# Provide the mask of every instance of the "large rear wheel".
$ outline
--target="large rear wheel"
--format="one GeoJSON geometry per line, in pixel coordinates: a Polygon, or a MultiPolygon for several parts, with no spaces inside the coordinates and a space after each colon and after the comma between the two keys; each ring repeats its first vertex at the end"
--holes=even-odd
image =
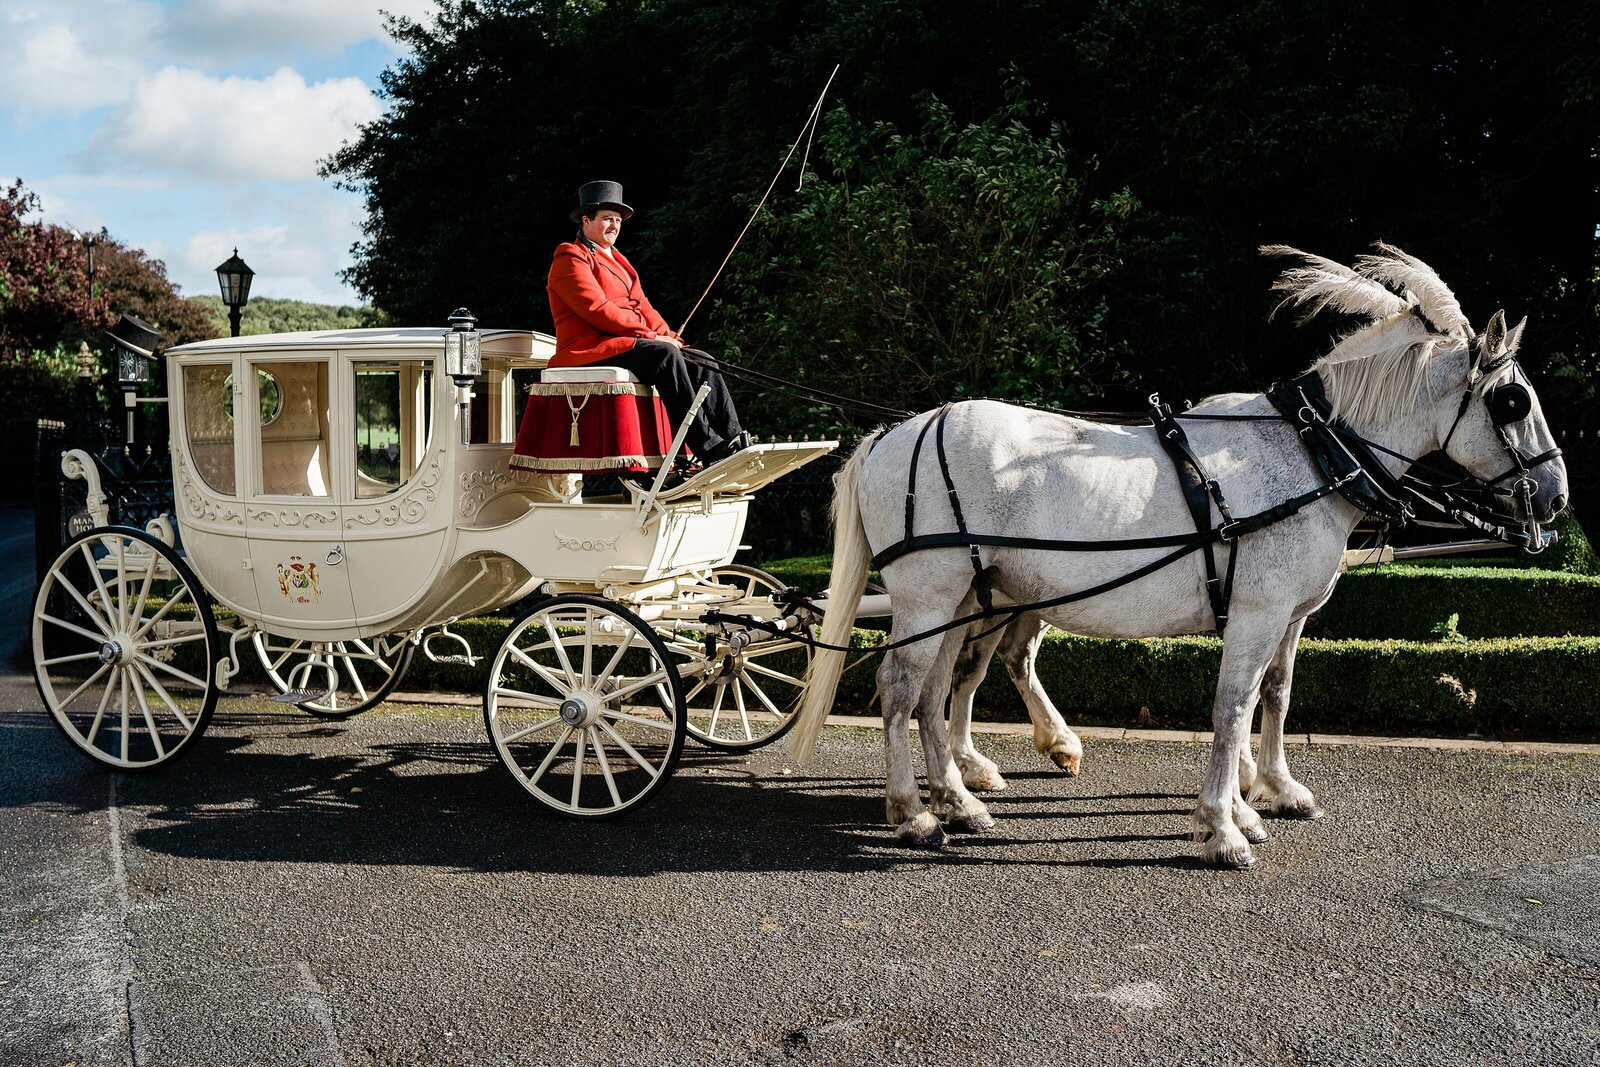
{"type": "Polygon", "coordinates": [[[207,727],[220,694],[213,670],[221,647],[210,600],[193,572],[171,547],[141,530],[105,526],[76,537],[66,545],[45,574],[35,598],[32,635],[36,683],[47,710],[68,740],[96,762],[123,770],[146,770],[186,753],[207,727]]]}
{"type": "Polygon", "coordinates": [[[612,818],[650,798],[669,779],[683,747],[685,732],[681,679],[663,640],[637,615],[599,596],[572,594],[545,599],[512,626],[491,663],[484,698],[486,727],[502,763],[524,790],[549,809],[574,818],[612,818]]]}

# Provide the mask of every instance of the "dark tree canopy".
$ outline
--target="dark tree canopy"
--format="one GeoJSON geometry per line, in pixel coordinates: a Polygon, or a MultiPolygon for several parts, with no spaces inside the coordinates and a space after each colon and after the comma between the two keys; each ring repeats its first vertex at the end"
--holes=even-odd
{"type": "MultiPolygon", "coordinates": [[[[987,124],[1025,104],[1025,130],[1074,187],[1075,203],[1140,205],[1112,218],[1093,271],[1055,279],[1039,315],[1059,328],[1034,335],[1039,366],[1038,396],[1074,395],[1060,377],[1078,372],[1083,399],[1121,406],[1157,387],[1172,398],[1266,383],[1306,364],[1328,333],[1267,322],[1269,265],[1254,252],[1260,243],[1285,242],[1348,261],[1381,237],[1436,266],[1480,325],[1499,307],[1532,318],[1524,348],[1530,369],[1563,385],[1545,392],[1556,419],[1595,399],[1600,97],[1600,0],[1567,3],[1181,0],[809,0],[754,5],[733,0],[447,0],[433,24],[394,27],[408,54],[384,74],[388,113],[327,163],[330,176],[367,194],[369,216],[350,281],[396,321],[433,323],[464,302],[489,323],[549,328],[544,279],[553,245],[571,235],[566,213],[578,184],[601,176],[623,182],[637,214],[622,238],[658,306],[674,324],[688,311],[772,175],[834,63],[843,64],[830,99],[858,130],[880,129],[925,146],[932,100],[956,130],[987,124]]],[[[822,299],[821,278],[784,261],[854,239],[831,209],[864,182],[882,189],[921,178],[886,138],[875,161],[866,146],[811,152],[816,187],[798,195],[788,177],[690,333],[713,352],[728,343],[776,373],[804,374],[812,356],[779,339],[805,331],[812,345],[842,349],[874,312],[871,303],[822,299]]],[[[945,246],[925,234],[916,247],[952,271],[986,223],[962,219],[945,246]]],[[[969,366],[877,401],[921,401],[978,388],[969,366]]],[[[893,287],[893,272],[862,272],[849,263],[863,292],[893,287]]],[[[1056,237],[1077,242],[1084,215],[1066,212],[1056,237]]],[[[916,210],[921,190],[899,188],[890,210],[916,210]]],[[[865,352],[856,379],[872,380],[865,352]]]]}

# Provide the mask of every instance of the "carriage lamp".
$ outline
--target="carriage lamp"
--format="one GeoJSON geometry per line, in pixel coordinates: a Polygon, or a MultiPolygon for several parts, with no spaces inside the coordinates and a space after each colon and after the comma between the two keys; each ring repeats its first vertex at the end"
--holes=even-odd
{"type": "Polygon", "coordinates": [[[238,255],[236,246],[231,257],[216,268],[223,303],[228,307],[231,336],[239,337],[242,308],[247,304],[254,273],[238,255]]]}
{"type": "Polygon", "coordinates": [[[461,409],[461,439],[463,444],[470,444],[470,417],[471,387],[482,369],[480,333],[475,329],[477,320],[468,309],[461,307],[452,312],[448,319],[451,329],[444,335],[445,351],[445,369],[458,388],[458,403],[461,409]]]}

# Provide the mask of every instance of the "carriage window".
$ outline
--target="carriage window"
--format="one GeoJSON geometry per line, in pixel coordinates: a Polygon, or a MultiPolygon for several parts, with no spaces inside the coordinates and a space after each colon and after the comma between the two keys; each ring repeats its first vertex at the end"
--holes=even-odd
{"type": "Polygon", "coordinates": [[[234,425],[232,417],[232,368],[228,364],[185,366],[183,374],[184,426],[190,458],[199,477],[213,491],[230,496],[236,493],[234,438],[234,425]]]}
{"type": "MultiPolygon", "coordinates": [[[[474,382],[471,415],[473,444],[507,444],[514,442],[526,392],[518,392],[519,385],[508,358],[485,355],[483,359],[483,372],[474,382]]],[[[538,380],[535,370],[527,380],[538,380]]]]}
{"type": "MultiPolygon", "coordinates": [[[[282,396],[275,378],[265,370],[257,368],[257,385],[260,413],[261,425],[266,426],[273,422],[282,411],[282,396]]],[[[224,402],[229,420],[234,417],[233,404],[233,375],[229,374],[226,385],[224,402]]]]}
{"type": "Polygon", "coordinates": [[[431,363],[425,361],[367,360],[354,362],[355,487],[358,500],[386,495],[403,486],[415,473],[427,449],[431,424],[431,363]]]}
{"type": "Polygon", "coordinates": [[[240,398],[241,405],[254,405],[260,414],[261,464],[261,492],[266,495],[323,497],[330,494],[329,374],[327,361],[282,361],[255,365],[254,388],[240,398]],[[273,405],[270,392],[262,383],[270,377],[279,399],[273,405]],[[276,408],[269,422],[265,419],[276,408]]]}

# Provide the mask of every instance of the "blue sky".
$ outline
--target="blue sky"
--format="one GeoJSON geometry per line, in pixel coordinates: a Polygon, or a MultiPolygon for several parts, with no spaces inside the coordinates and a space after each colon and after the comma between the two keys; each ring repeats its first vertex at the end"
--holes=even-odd
{"type": "Polygon", "coordinates": [[[317,177],[315,165],[382,112],[377,75],[400,55],[383,31],[380,10],[426,21],[433,0],[0,0],[0,183],[19,178],[43,200],[42,219],[86,232],[106,228],[113,236],[162,260],[185,296],[218,293],[214,269],[235,247],[257,273],[251,295],[353,304],[358,298],[340,279],[363,216],[362,199],[317,177]]]}

